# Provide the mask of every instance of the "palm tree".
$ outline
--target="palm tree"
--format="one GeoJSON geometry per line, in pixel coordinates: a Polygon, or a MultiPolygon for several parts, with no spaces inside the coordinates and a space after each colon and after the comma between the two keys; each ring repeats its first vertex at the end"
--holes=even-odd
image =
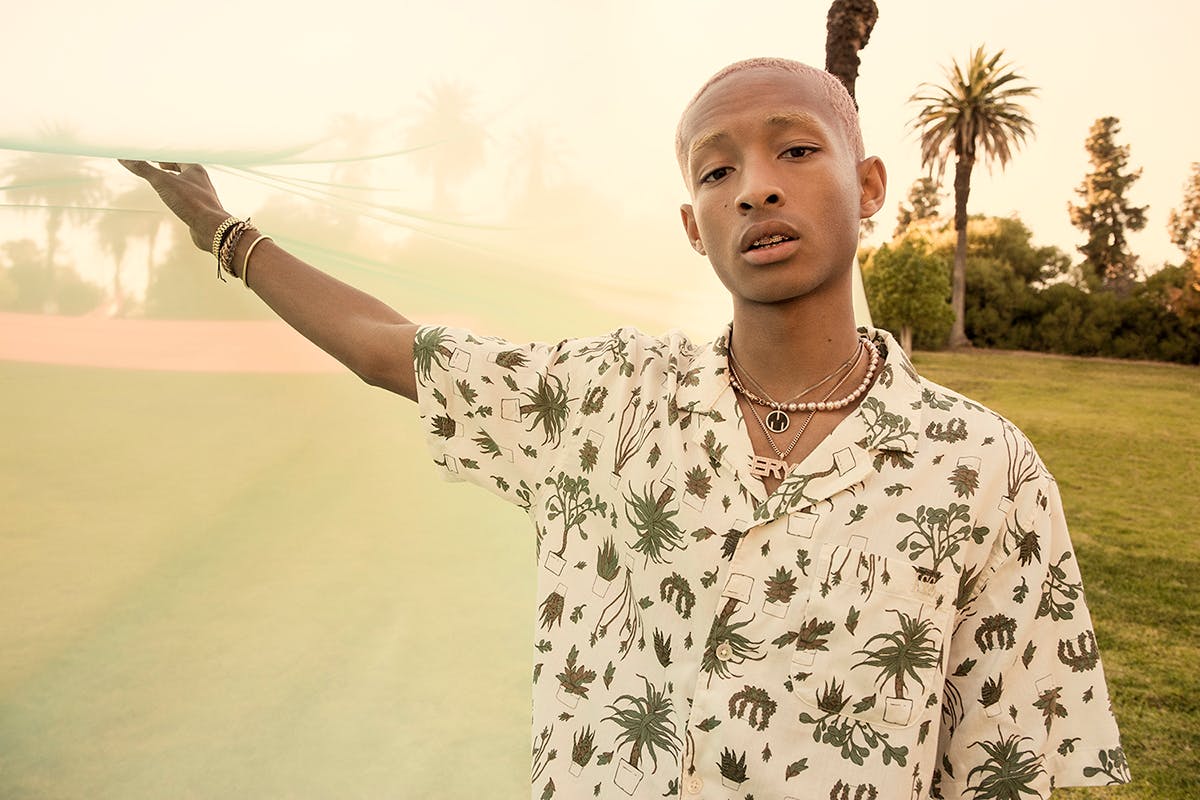
{"type": "Polygon", "coordinates": [[[147,285],[153,277],[155,244],[159,230],[163,223],[163,215],[156,209],[159,205],[158,197],[146,183],[140,183],[132,189],[118,196],[112,203],[113,208],[100,217],[97,223],[97,233],[100,245],[114,260],[114,269],[112,295],[113,304],[118,314],[122,313],[125,306],[126,291],[122,284],[121,273],[126,249],[131,238],[143,238],[147,240],[147,285]]]}
{"type": "Polygon", "coordinates": [[[909,99],[921,106],[911,125],[920,137],[922,164],[940,179],[951,156],[955,156],[955,226],[957,237],[952,282],[952,305],[955,317],[949,341],[951,346],[968,345],[964,323],[965,293],[965,267],[967,243],[967,205],[972,171],[980,150],[985,160],[997,160],[1003,169],[1015,150],[1032,134],[1034,126],[1018,99],[1036,94],[1037,88],[1029,84],[1007,63],[1002,63],[1003,49],[989,57],[981,45],[973,51],[965,68],[954,61],[945,71],[947,85],[922,84],[923,89],[909,99]]]}
{"type": "Polygon", "coordinates": [[[827,29],[825,69],[843,83],[851,97],[855,99],[855,85],[860,64],[858,53],[867,45],[878,15],[878,9],[874,0],[833,0],[827,15],[827,29]]]}
{"type": "MultiPolygon", "coordinates": [[[[0,173],[0,183],[6,200],[46,212],[46,286],[45,311],[56,310],[55,291],[55,259],[59,233],[65,220],[78,221],[84,218],[89,211],[86,207],[98,203],[105,193],[95,172],[79,158],[39,153],[27,153],[7,165],[0,173]]],[[[47,135],[63,137],[67,134],[52,131],[47,135]]]]}
{"type": "Polygon", "coordinates": [[[441,213],[453,210],[452,191],[454,187],[484,163],[485,128],[474,118],[472,96],[469,89],[455,82],[436,82],[429,93],[422,96],[424,111],[422,118],[409,132],[409,146],[422,148],[416,155],[419,168],[430,174],[433,180],[433,209],[441,213]]]}
{"type": "Polygon", "coordinates": [[[628,694],[618,697],[615,704],[605,706],[613,712],[604,721],[613,721],[622,729],[617,738],[618,747],[626,743],[633,745],[628,761],[631,767],[637,768],[644,747],[654,762],[654,772],[657,768],[657,750],[663,750],[677,757],[682,743],[676,732],[676,726],[672,718],[673,702],[666,694],[666,688],[655,688],[646,677],[639,675],[644,682],[644,696],[638,697],[628,694]]]}
{"type": "Polygon", "coordinates": [[[854,652],[863,654],[865,658],[851,667],[865,666],[876,667],[879,671],[878,681],[883,684],[892,679],[897,698],[905,698],[905,675],[911,676],[923,690],[925,686],[919,670],[927,674],[937,665],[941,655],[940,647],[931,635],[935,629],[933,622],[920,616],[914,617],[895,609],[888,609],[898,616],[900,626],[898,630],[874,635],[866,643],[866,648],[854,652]],[[870,650],[870,645],[877,640],[882,640],[882,647],[876,650],[870,650]]]}

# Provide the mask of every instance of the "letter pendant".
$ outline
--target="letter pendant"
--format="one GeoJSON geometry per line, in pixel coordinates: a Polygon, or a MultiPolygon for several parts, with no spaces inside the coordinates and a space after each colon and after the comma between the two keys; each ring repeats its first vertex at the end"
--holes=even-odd
{"type": "Polygon", "coordinates": [[[751,454],[749,466],[751,474],[757,477],[775,477],[781,481],[784,477],[788,466],[785,461],[770,458],[751,454]]]}
{"type": "Polygon", "coordinates": [[[773,433],[780,434],[786,431],[790,424],[790,419],[786,413],[777,409],[770,412],[764,420],[766,427],[770,429],[773,433]]]}

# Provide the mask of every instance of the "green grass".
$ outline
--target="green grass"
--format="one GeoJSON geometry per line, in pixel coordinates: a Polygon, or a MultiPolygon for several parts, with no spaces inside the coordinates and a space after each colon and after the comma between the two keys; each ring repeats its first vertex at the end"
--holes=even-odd
{"type": "MultiPolygon", "coordinates": [[[[482,491],[443,484],[432,473],[410,405],[342,376],[234,376],[142,373],[0,364],[4,409],[0,434],[0,797],[41,798],[418,797],[527,796],[533,547],[524,515],[482,491]]],[[[986,353],[921,355],[917,364],[933,378],[988,403],[1026,430],[1060,481],[1135,782],[1127,788],[1065,796],[1162,799],[1196,797],[1200,738],[1196,674],[1200,548],[1197,543],[1200,371],[1189,368],[986,353]]]]}

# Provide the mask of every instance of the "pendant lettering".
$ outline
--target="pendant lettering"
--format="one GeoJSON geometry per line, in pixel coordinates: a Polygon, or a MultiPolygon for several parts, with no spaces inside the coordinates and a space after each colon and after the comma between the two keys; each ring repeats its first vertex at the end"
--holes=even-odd
{"type": "Polygon", "coordinates": [[[790,424],[790,419],[786,413],[781,410],[777,409],[770,412],[765,419],[765,426],[774,433],[780,434],[786,431],[790,424]]]}
{"type": "Polygon", "coordinates": [[[750,458],[749,468],[752,475],[760,478],[767,477],[774,477],[780,480],[784,478],[788,465],[785,461],[770,458],[756,455],[752,455],[750,458]]]}

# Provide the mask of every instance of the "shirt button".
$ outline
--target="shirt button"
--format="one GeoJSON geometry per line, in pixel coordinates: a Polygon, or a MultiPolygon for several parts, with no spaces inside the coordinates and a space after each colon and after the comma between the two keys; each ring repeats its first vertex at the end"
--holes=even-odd
{"type": "Polygon", "coordinates": [[[703,785],[703,781],[698,775],[694,775],[686,780],[686,789],[689,794],[698,794],[702,791],[703,785]]]}
{"type": "Polygon", "coordinates": [[[718,659],[722,661],[729,661],[733,654],[731,646],[728,642],[723,642],[717,646],[715,653],[718,659]]]}

